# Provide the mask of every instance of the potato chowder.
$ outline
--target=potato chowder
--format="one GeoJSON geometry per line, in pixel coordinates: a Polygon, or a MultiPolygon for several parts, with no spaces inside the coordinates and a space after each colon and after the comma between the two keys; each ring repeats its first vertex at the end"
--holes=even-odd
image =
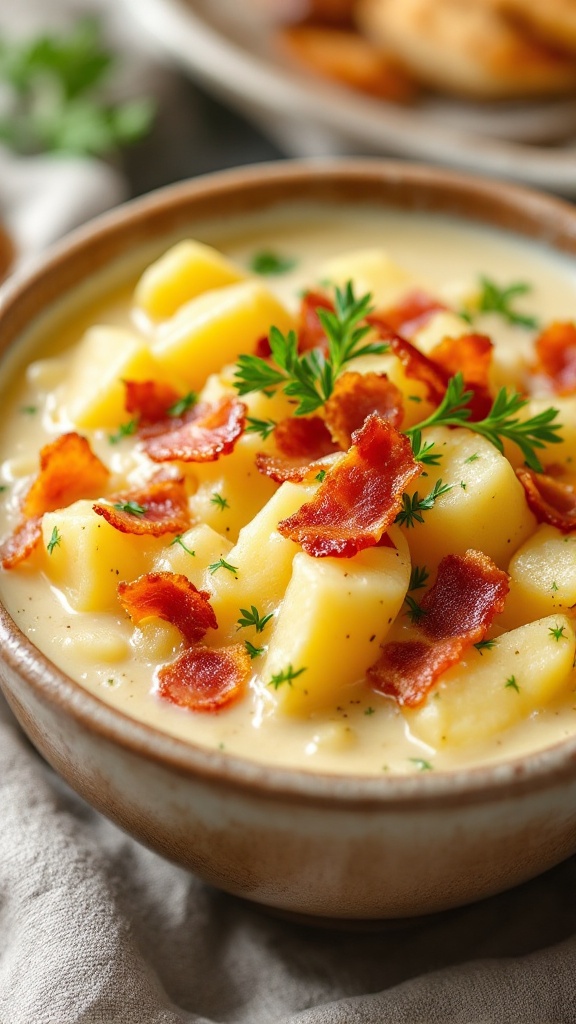
{"type": "Polygon", "coordinates": [[[33,642],[81,685],[128,714],[182,739],[263,761],[318,771],[373,774],[443,770],[501,760],[554,743],[576,731],[575,623],[576,583],[576,279],[570,262],[507,236],[432,216],[338,211],[253,221],[250,230],[229,225],[204,241],[179,240],[154,260],[134,284],[58,312],[20,347],[40,353],[12,382],[0,433],[3,538],[0,590],[9,612],[33,642]]]}

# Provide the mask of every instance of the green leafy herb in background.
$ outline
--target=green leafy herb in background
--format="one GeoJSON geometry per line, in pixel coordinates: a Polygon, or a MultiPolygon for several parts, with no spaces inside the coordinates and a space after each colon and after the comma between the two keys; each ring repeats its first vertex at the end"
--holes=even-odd
{"type": "Polygon", "coordinates": [[[0,82],[5,88],[3,111],[0,115],[0,141],[18,153],[25,155],[48,151],[82,155],[105,155],[141,138],[150,128],[154,114],[153,103],[147,99],[137,99],[110,104],[103,94],[103,88],[114,66],[114,59],[104,45],[98,19],[82,18],[65,34],[47,34],[25,41],[0,38],[0,82]]]}

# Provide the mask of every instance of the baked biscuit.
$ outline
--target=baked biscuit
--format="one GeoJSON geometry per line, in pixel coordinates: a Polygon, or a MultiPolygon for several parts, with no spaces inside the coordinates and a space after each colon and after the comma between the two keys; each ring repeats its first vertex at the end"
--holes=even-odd
{"type": "Polygon", "coordinates": [[[517,19],[519,24],[523,25],[541,39],[564,50],[576,53],[576,0],[495,0],[499,9],[517,19]]]}
{"type": "Polygon", "coordinates": [[[496,99],[530,97],[565,93],[576,90],[576,63],[534,40],[495,8],[492,0],[360,0],[358,7],[359,24],[368,36],[394,53],[419,81],[441,91],[479,99],[496,99]]]}

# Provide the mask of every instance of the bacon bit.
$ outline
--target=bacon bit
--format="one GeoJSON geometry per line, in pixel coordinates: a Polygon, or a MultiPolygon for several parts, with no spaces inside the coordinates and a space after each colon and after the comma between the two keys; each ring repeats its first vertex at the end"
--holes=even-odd
{"type": "Polygon", "coordinates": [[[345,451],[351,446],[353,433],[361,428],[368,415],[375,412],[394,426],[399,427],[403,417],[403,399],[402,392],[386,375],[372,372],[364,374],[348,371],[337,379],[332,394],[324,406],[324,417],[333,440],[345,451]]]}
{"type": "Polygon", "coordinates": [[[11,569],[30,556],[40,541],[42,534],[41,522],[43,517],[39,516],[23,520],[17,527],[12,535],[6,539],[0,547],[1,566],[5,569],[11,569]]]}
{"type": "Polygon", "coordinates": [[[44,513],[65,507],[82,498],[92,497],[101,493],[109,479],[109,471],[92,451],[87,439],[72,431],[59,437],[54,441],[43,447],[40,453],[40,471],[23,500],[22,519],[12,535],[0,546],[0,556],[2,567],[8,570],[28,558],[41,539],[41,521],[44,513]]]}
{"type": "Polygon", "coordinates": [[[198,404],[188,411],[183,417],[163,420],[140,431],[140,436],[144,438],[143,449],[152,460],[158,462],[179,460],[185,462],[204,462],[215,461],[222,455],[230,453],[244,430],[246,409],[246,405],[235,398],[223,398],[219,402],[211,404],[205,403],[198,404]]]}
{"type": "Polygon", "coordinates": [[[42,448],[40,455],[40,471],[27,494],[22,507],[23,515],[27,518],[39,517],[48,512],[65,507],[80,499],[100,494],[108,481],[109,471],[91,449],[88,440],[74,431],[60,436],[56,440],[42,448]]]}
{"type": "Polygon", "coordinates": [[[109,497],[110,504],[97,504],[93,506],[94,511],[120,532],[138,535],[160,536],[169,533],[181,533],[187,530],[190,524],[190,517],[184,480],[180,479],[159,479],[148,482],[147,487],[117,494],[109,497]],[[144,511],[140,513],[116,508],[115,504],[140,506],[144,511]]]}
{"type": "Polygon", "coordinates": [[[559,395],[576,393],[576,324],[568,322],[557,322],[552,324],[541,333],[535,343],[537,357],[538,361],[534,372],[548,378],[555,391],[559,395]]]}
{"type": "Polygon", "coordinates": [[[244,645],[234,644],[224,648],[216,649],[200,646],[186,650],[172,663],[157,670],[158,692],[161,698],[193,711],[214,712],[223,708],[241,696],[251,672],[250,659],[244,645]]]}
{"type": "Polygon", "coordinates": [[[527,502],[538,521],[555,527],[566,534],[576,529],[576,491],[572,485],[553,476],[551,472],[546,473],[537,473],[526,467],[516,469],[516,474],[524,488],[527,502]]]}
{"type": "Polygon", "coordinates": [[[353,435],[353,444],[348,452],[329,473],[312,500],[301,507],[295,514],[279,523],[278,530],[284,536],[300,544],[307,553],[316,557],[350,557],[366,547],[374,546],[394,520],[401,506],[401,496],[406,487],[422,470],[421,464],[415,462],[408,438],[374,412],[366,420],[362,428],[353,435]]]}
{"type": "Polygon", "coordinates": [[[449,555],[440,562],[436,581],[420,603],[423,616],[414,631],[414,640],[385,643],[378,661],[367,672],[368,680],[378,692],[392,696],[403,706],[414,707],[421,704],[440,675],[461,660],[465,650],[485,636],[494,618],[502,611],[509,588],[509,576],[502,571],[482,552],[469,550],[463,555],[449,555]]]}
{"type": "Polygon", "coordinates": [[[456,338],[446,338],[431,351],[431,358],[444,369],[450,378],[459,371],[463,374],[467,389],[472,390],[474,394],[469,406],[471,412],[470,421],[478,421],[485,418],[492,408],[493,400],[489,387],[489,375],[492,361],[493,343],[487,335],[469,333],[456,338]]]}
{"type": "Polygon", "coordinates": [[[330,299],[320,292],[309,291],[305,293],[301,301],[298,332],[298,348],[301,353],[315,348],[319,348],[328,356],[328,345],[326,335],[317,312],[318,308],[334,311],[334,306],[330,299]]]}
{"type": "Polygon", "coordinates": [[[331,455],[338,450],[338,446],[333,442],[323,420],[318,416],[310,417],[290,417],[279,422],[274,431],[274,439],[280,455],[258,452],[255,461],[259,471],[279,483],[289,480],[301,481],[313,471],[322,468],[325,457],[331,455]]]}
{"type": "Polygon", "coordinates": [[[384,323],[393,332],[409,339],[430,320],[435,313],[446,310],[446,306],[420,289],[414,289],[406,294],[393,308],[377,313],[378,322],[384,323]]]}
{"type": "Polygon", "coordinates": [[[254,353],[257,357],[265,359],[270,358],[272,353],[268,337],[267,336],[263,336],[257,340],[254,347],[254,353]]]}
{"type": "Polygon", "coordinates": [[[155,380],[136,381],[130,380],[125,380],[125,407],[127,412],[138,416],[140,426],[156,423],[166,417],[168,409],[177,402],[180,397],[179,393],[169,384],[155,380]]]}
{"type": "Polygon", "coordinates": [[[129,583],[123,582],[118,585],[118,595],[122,606],[136,625],[150,617],[160,618],[174,625],[188,643],[194,644],[202,640],[209,628],[217,629],[217,620],[207,592],[198,590],[186,576],[169,572],[150,572],[129,583]]]}
{"type": "Polygon", "coordinates": [[[449,374],[437,363],[422,353],[408,340],[392,331],[381,317],[373,314],[366,318],[372,327],[376,328],[382,340],[388,343],[393,353],[398,357],[404,368],[407,377],[419,380],[427,389],[429,399],[434,403],[439,404],[444,396],[449,378],[449,374]]]}

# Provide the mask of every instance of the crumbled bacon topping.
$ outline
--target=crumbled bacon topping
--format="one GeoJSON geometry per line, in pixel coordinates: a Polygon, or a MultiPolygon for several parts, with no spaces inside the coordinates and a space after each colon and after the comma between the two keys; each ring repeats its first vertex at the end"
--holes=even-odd
{"type": "Polygon", "coordinates": [[[316,557],[350,557],[365,548],[376,544],[394,520],[401,506],[401,496],[406,487],[421,471],[421,465],[415,462],[408,438],[374,412],[366,420],[362,428],[353,435],[353,443],[347,454],[331,469],[312,500],[304,505],[293,515],[279,523],[278,530],[284,536],[300,544],[307,553],[316,557]]]}
{"type": "Polygon", "coordinates": [[[494,564],[489,557],[479,551],[469,550],[463,555],[448,555],[440,562],[436,581],[420,602],[422,617],[413,631],[413,638],[405,641],[391,641],[384,644],[380,657],[367,673],[368,680],[378,692],[392,696],[403,706],[414,707],[422,703],[440,675],[461,660],[466,649],[483,639],[496,615],[502,611],[509,587],[509,577],[494,564]]]}
{"type": "Polygon", "coordinates": [[[539,336],[535,343],[537,362],[534,372],[548,379],[554,390],[559,395],[576,393],[576,324],[569,322],[556,322],[547,327],[539,336]]]}
{"type": "Polygon", "coordinates": [[[40,471],[24,499],[22,509],[23,515],[27,518],[38,516],[67,506],[80,499],[101,494],[107,483],[110,472],[92,451],[86,438],[74,432],[70,432],[59,437],[54,441],[42,448],[40,455],[40,471]]]}
{"type": "Polygon", "coordinates": [[[132,380],[125,380],[125,407],[128,413],[138,416],[139,427],[155,423],[166,418],[168,409],[176,403],[181,395],[169,384],[155,380],[136,381],[132,380]]]}
{"type": "Polygon", "coordinates": [[[409,339],[431,319],[437,312],[445,310],[447,307],[436,299],[421,289],[413,289],[406,294],[395,306],[384,311],[379,311],[377,315],[380,322],[384,324],[393,332],[409,339]]]}
{"type": "Polygon", "coordinates": [[[150,481],[147,486],[110,496],[109,500],[110,504],[94,504],[94,511],[116,529],[124,533],[139,535],[159,536],[169,533],[183,533],[190,525],[190,516],[184,479],[158,479],[150,481]]]}
{"type": "Polygon", "coordinates": [[[287,480],[300,481],[310,474],[330,464],[325,462],[326,457],[338,451],[338,447],[332,440],[323,419],[317,416],[310,417],[290,417],[279,422],[274,431],[274,438],[279,454],[272,454],[264,452],[257,453],[255,461],[259,471],[279,483],[287,480]]]}
{"type": "Polygon", "coordinates": [[[234,397],[226,397],[213,404],[200,403],[178,418],[169,418],[150,426],[139,432],[143,440],[144,451],[154,461],[209,462],[231,452],[244,429],[246,409],[246,405],[234,397]]]}
{"type": "Polygon", "coordinates": [[[142,575],[136,581],[119,583],[118,594],[122,606],[136,625],[151,617],[160,618],[174,625],[189,644],[195,644],[202,640],[208,629],[217,629],[217,620],[208,593],[198,590],[186,576],[169,572],[153,572],[142,575]]]}
{"type": "Polygon", "coordinates": [[[298,348],[300,353],[319,347],[327,356],[328,352],[328,345],[324,328],[318,315],[317,309],[335,310],[332,302],[327,296],[320,292],[309,291],[304,294],[301,301],[298,326],[298,348]]]}
{"type": "Polygon", "coordinates": [[[418,350],[410,341],[391,330],[383,319],[376,315],[372,315],[367,318],[371,325],[377,329],[383,341],[388,343],[392,352],[396,355],[402,364],[407,377],[419,380],[426,387],[429,399],[435,404],[439,404],[444,396],[449,376],[437,363],[418,350]]]}
{"type": "Polygon", "coordinates": [[[537,473],[527,467],[521,467],[516,470],[516,474],[524,487],[527,503],[539,522],[553,526],[565,533],[576,530],[576,491],[573,484],[548,473],[537,473]]]}
{"type": "Polygon", "coordinates": [[[174,662],[159,669],[157,674],[159,695],[164,699],[193,711],[214,712],[228,705],[242,695],[250,675],[250,657],[242,644],[234,644],[224,648],[212,648],[197,646],[184,651],[174,662]]]}
{"type": "Polygon", "coordinates": [[[367,417],[374,412],[399,429],[403,416],[403,396],[399,388],[384,374],[370,372],[363,374],[349,371],[344,373],[336,380],[332,394],[324,406],[324,418],[333,440],[345,451],[351,446],[353,433],[361,428],[367,417]]]}
{"type": "Polygon", "coordinates": [[[110,472],[92,451],[87,439],[73,431],[61,436],[41,449],[40,456],[40,471],[23,500],[22,519],[13,533],[0,548],[1,565],[6,569],[12,568],[29,557],[41,539],[41,521],[44,513],[68,506],[78,500],[99,495],[106,486],[110,472]]]}

